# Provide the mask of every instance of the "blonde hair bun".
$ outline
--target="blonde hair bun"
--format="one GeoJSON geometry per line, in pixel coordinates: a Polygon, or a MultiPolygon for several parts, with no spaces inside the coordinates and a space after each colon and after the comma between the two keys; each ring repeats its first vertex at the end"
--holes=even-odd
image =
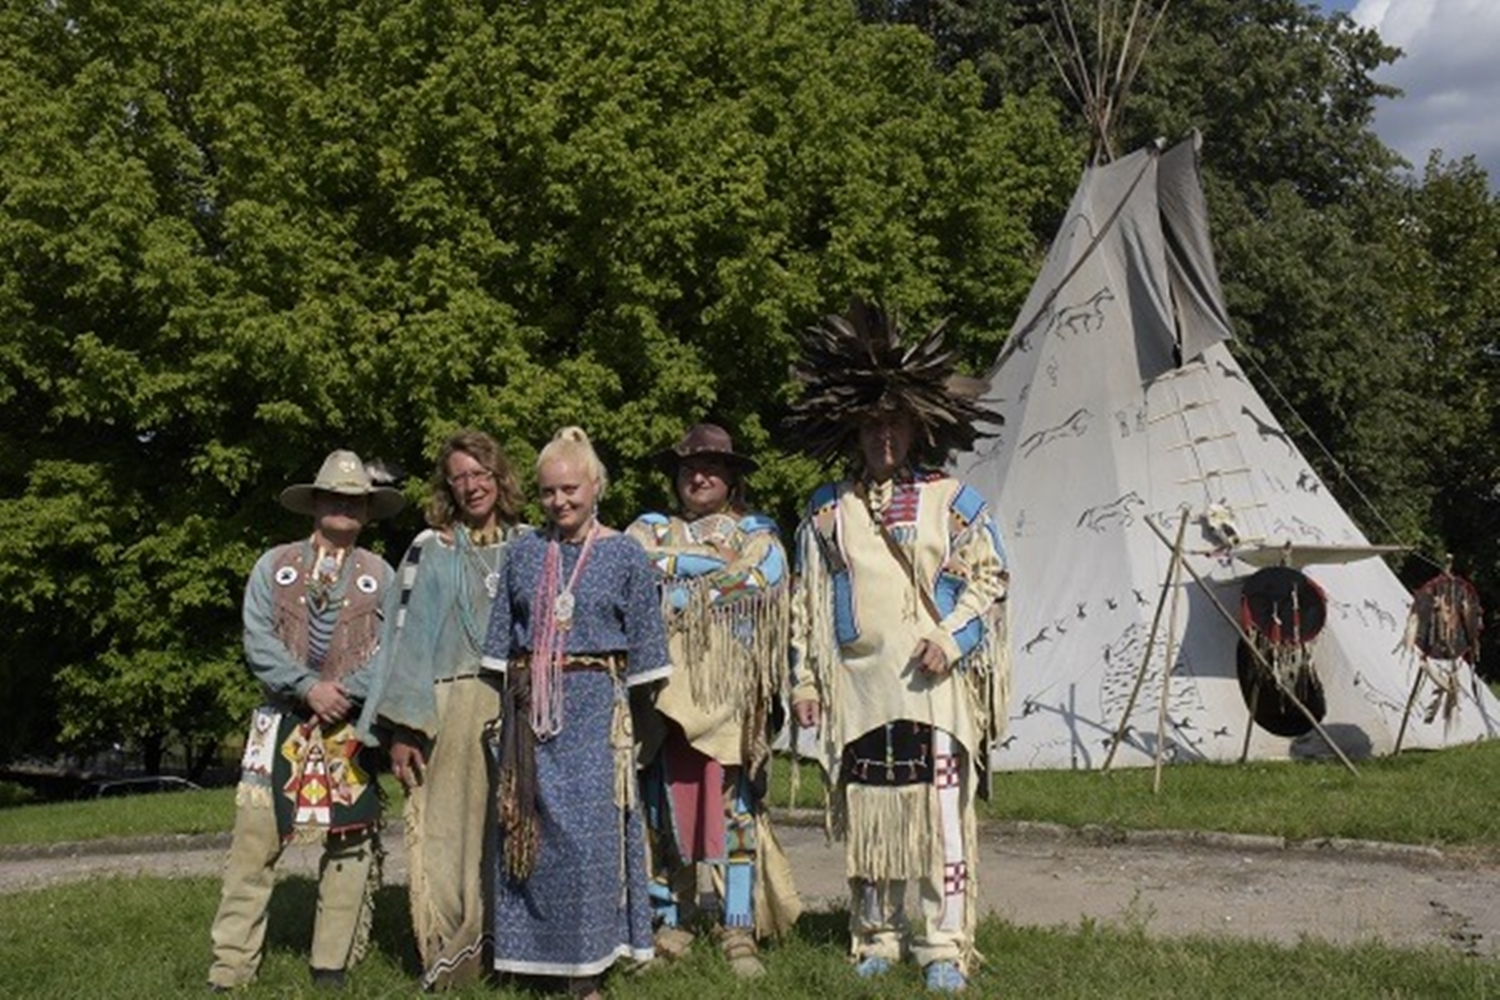
{"type": "Polygon", "coordinates": [[[576,462],[596,484],[596,499],[603,497],[608,484],[607,470],[598,456],[586,432],[580,426],[568,425],[556,431],[549,443],[543,447],[537,458],[536,467],[538,473],[548,462],[559,461],[576,462]]]}

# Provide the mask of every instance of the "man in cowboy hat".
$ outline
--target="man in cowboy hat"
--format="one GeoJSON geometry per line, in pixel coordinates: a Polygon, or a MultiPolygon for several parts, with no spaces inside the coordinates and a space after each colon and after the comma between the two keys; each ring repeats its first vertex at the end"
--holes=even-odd
{"type": "Polygon", "coordinates": [[[712,864],[721,907],[719,934],[722,950],[739,976],[762,975],[756,937],[787,930],[801,909],[786,864],[761,808],[762,778],[769,753],[769,711],[780,702],[780,685],[785,673],[788,602],[785,556],[774,521],[745,509],[744,478],[758,464],[735,451],[730,435],[717,424],[701,423],[691,427],[678,443],[654,456],[655,464],[672,480],[680,514],[644,513],[627,531],[645,547],[657,571],[675,672],[656,696],[655,739],[643,735],[644,785],[651,839],[658,953],[669,959],[681,955],[693,938],[683,925],[696,901],[698,862],[712,864]]]}
{"type": "Polygon", "coordinates": [[[854,476],[816,489],[798,533],[792,620],[793,712],[800,727],[818,727],[820,756],[831,782],[834,827],[844,834],[851,891],[852,948],[861,977],[879,976],[907,952],[921,965],[930,991],[962,991],[975,957],[975,796],[978,779],[989,771],[982,748],[995,716],[994,693],[1007,671],[1003,639],[996,634],[1006,577],[998,534],[985,503],[973,490],[938,470],[952,450],[973,445],[976,422],[991,417],[976,404],[977,382],[955,376],[938,327],[914,346],[903,346],[899,323],[883,310],[856,303],[847,316],[835,316],[808,332],[797,377],[806,388],[789,429],[816,458],[849,458],[854,476]],[[904,904],[908,880],[919,886],[919,911],[908,920],[904,904]]]}
{"type": "Polygon", "coordinates": [[[212,933],[214,960],[207,977],[214,991],[227,990],[253,981],[261,959],[275,864],[288,841],[322,840],[323,852],[310,966],[315,985],[342,986],[346,969],[359,958],[366,943],[378,853],[379,794],[371,763],[350,723],[365,690],[364,667],[379,646],[381,601],[394,573],[383,559],[355,545],[365,523],[397,513],[405,501],[396,489],[375,485],[364,463],[350,450],[328,455],[313,483],[290,486],[278,498],[285,508],[313,518],[311,536],[264,552],[251,572],[243,602],[244,645],[248,667],[262,685],[264,704],[254,712],[243,758],[233,837],[212,933]]]}

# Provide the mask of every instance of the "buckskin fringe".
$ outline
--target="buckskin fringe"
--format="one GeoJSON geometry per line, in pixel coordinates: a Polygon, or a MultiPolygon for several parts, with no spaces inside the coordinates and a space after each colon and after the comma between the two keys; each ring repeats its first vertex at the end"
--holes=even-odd
{"type": "MultiPolygon", "coordinates": [[[[963,832],[965,861],[968,875],[966,885],[963,936],[964,944],[961,950],[960,963],[965,973],[969,974],[985,961],[984,955],[978,951],[975,941],[980,905],[978,855],[977,811],[973,804],[974,785],[971,781],[960,786],[967,801],[963,811],[963,832]]],[[[988,774],[987,761],[982,773],[988,774]]],[[[940,862],[937,871],[943,870],[940,862]]]]}
{"type": "MultiPolygon", "coordinates": [[[[810,520],[799,529],[796,541],[800,580],[806,597],[794,610],[798,614],[807,616],[800,624],[805,640],[800,667],[812,677],[820,704],[820,714],[814,758],[819,762],[823,780],[823,823],[825,836],[830,840],[840,837],[847,826],[844,822],[843,795],[835,794],[829,783],[837,780],[836,770],[842,751],[837,735],[838,708],[831,696],[834,689],[834,673],[840,662],[834,622],[832,578],[824,562],[817,528],[810,520]]],[[[792,720],[793,771],[791,792],[795,803],[801,787],[801,755],[802,732],[792,720]]]]}
{"type": "Polygon", "coordinates": [[[847,855],[848,877],[875,880],[919,879],[932,870],[933,849],[932,836],[935,788],[929,783],[893,787],[846,784],[842,793],[846,801],[848,850],[847,855]]]}
{"type": "Polygon", "coordinates": [[[383,868],[385,853],[377,832],[371,837],[367,847],[373,854],[372,862],[369,868],[365,889],[361,902],[356,930],[347,965],[351,967],[358,963],[367,953],[373,926],[374,900],[383,882],[383,868]]]}
{"type": "Polygon", "coordinates": [[[741,728],[741,753],[742,765],[747,775],[758,776],[764,768],[769,782],[771,763],[773,759],[766,720],[770,715],[770,706],[774,703],[768,699],[762,699],[751,705],[744,718],[748,720],[741,728]]]}
{"type": "Polygon", "coordinates": [[[627,877],[629,844],[628,825],[630,813],[638,806],[638,782],[635,764],[637,753],[628,696],[628,690],[622,678],[611,671],[616,690],[611,722],[610,743],[613,756],[614,782],[614,803],[618,809],[619,827],[617,832],[619,845],[618,870],[621,889],[619,902],[623,908],[628,902],[629,878],[627,877]]]}
{"type": "Polygon", "coordinates": [[[236,787],[235,803],[237,808],[246,807],[271,809],[275,808],[270,785],[241,780],[236,787]]]}
{"type": "MultiPolygon", "coordinates": [[[[978,739],[978,747],[966,749],[975,754],[991,751],[1004,736],[1007,725],[1012,673],[1012,660],[1009,637],[1009,601],[1003,599],[995,603],[985,617],[984,639],[957,666],[964,681],[978,739]]],[[[988,798],[990,761],[979,758],[976,762],[981,781],[981,798],[988,798]]]]}
{"type": "Polygon", "coordinates": [[[632,718],[629,706],[627,689],[619,677],[614,677],[616,691],[611,720],[610,745],[613,753],[614,775],[614,804],[622,810],[633,809],[637,806],[636,750],[632,718]]]}
{"type": "Polygon", "coordinates": [[[837,735],[838,729],[836,718],[839,707],[833,698],[835,672],[841,663],[834,621],[832,580],[820,550],[818,532],[809,522],[801,530],[797,539],[802,585],[808,597],[801,609],[807,616],[805,627],[804,669],[813,677],[821,705],[821,719],[818,729],[820,741],[819,758],[828,766],[836,765],[842,751],[837,735]]]}
{"type": "Polygon", "coordinates": [[[712,583],[702,578],[674,578],[663,587],[663,615],[673,633],[682,637],[684,657],[693,667],[686,673],[693,702],[708,711],[731,705],[741,713],[759,699],[771,698],[780,682],[789,632],[790,606],[789,589],[784,582],[724,604],[714,604],[712,583]],[[687,606],[681,610],[672,608],[669,595],[680,588],[688,593],[687,606]]]}
{"type": "Polygon", "coordinates": [[[428,968],[435,958],[434,929],[440,924],[440,915],[426,886],[425,843],[423,836],[423,798],[407,791],[403,809],[404,829],[403,837],[408,855],[408,882],[410,899],[421,903],[412,907],[413,934],[424,968],[428,968]]]}

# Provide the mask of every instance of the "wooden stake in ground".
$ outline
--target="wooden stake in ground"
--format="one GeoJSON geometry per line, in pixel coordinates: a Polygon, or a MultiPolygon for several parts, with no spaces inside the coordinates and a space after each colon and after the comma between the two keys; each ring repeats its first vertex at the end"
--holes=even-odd
{"type": "Polygon", "coordinates": [[[1179,512],[1181,521],[1168,572],[1168,581],[1171,588],[1172,598],[1168,621],[1166,652],[1162,679],[1157,728],[1157,740],[1153,781],[1153,794],[1160,794],[1162,767],[1166,741],[1165,728],[1172,670],[1176,650],[1175,642],[1180,595],[1181,570],[1185,561],[1182,549],[1184,530],[1189,515],[1185,508],[1179,512]]]}
{"type": "Polygon", "coordinates": [[[1179,525],[1176,542],[1173,546],[1173,558],[1162,586],[1145,648],[1145,652],[1133,686],[1101,770],[1109,772],[1117,749],[1123,739],[1129,724],[1129,719],[1146,675],[1158,632],[1162,614],[1165,608],[1176,568],[1175,564],[1180,558],[1187,522],[1185,513],[1179,525]]]}
{"type": "Polygon", "coordinates": [[[1244,764],[1248,758],[1248,750],[1253,731],[1255,716],[1258,708],[1261,686],[1257,683],[1251,685],[1251,689],[1249,705],[1249,715],[1247,719],[1242,752],[1238,763],[1244,764]]]}

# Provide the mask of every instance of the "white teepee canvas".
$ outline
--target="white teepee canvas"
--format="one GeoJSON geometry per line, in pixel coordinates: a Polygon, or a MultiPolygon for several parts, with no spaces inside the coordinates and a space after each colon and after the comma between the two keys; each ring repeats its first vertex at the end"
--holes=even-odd
{"type": "MultiPolygon", "coordinates": [[[[1326,597],[1326,623],[1307,647],[1326,700],[1322,731],[1352,759],[1392,751],[1419,666],[1400,646],[1411,597],[1284,432],[1223,343],[1231,336],[1209,243],[1195,138],[1163,152],[1153,148],[1087,170],[1034,288],[992,373],[986,403],[1006,417],[998,435],[955,459],[955,472],[986,495],[1002,521],[1012,580],[1010,608],[1014,671],[1006,734],[991,756],[996,769],[1095,768],[1103,765],[1145,662],[1143,678],[1112,766],[1141,766],[1154,761],[1165,678],[1164,755],[1167,760],[1238,760],[1247,743],[1250,759],[1324,755],[1329,749],[1318,730],[1280,737],[1253,723],[1237,672],[1238,632],[1217,605],[1238,616],[1243,581],[1260,565],[1289,561],[1318,583],[1326,597]],[[1185,516],[1185,563],[1205,581],[1202,587],[1185,571],[1175,599],[1162,600],[1177,529],[1185,516]],[[1148,635],[1160,606],[1160,633],[1147,660],[1148,635]]],[[[1410,715],[1402,748],[1436,748],[1493,736],[1500,725],[1500,705],[1464,666],[1459,711],[1424,722],[1429,683],[1410,715]]]]}

